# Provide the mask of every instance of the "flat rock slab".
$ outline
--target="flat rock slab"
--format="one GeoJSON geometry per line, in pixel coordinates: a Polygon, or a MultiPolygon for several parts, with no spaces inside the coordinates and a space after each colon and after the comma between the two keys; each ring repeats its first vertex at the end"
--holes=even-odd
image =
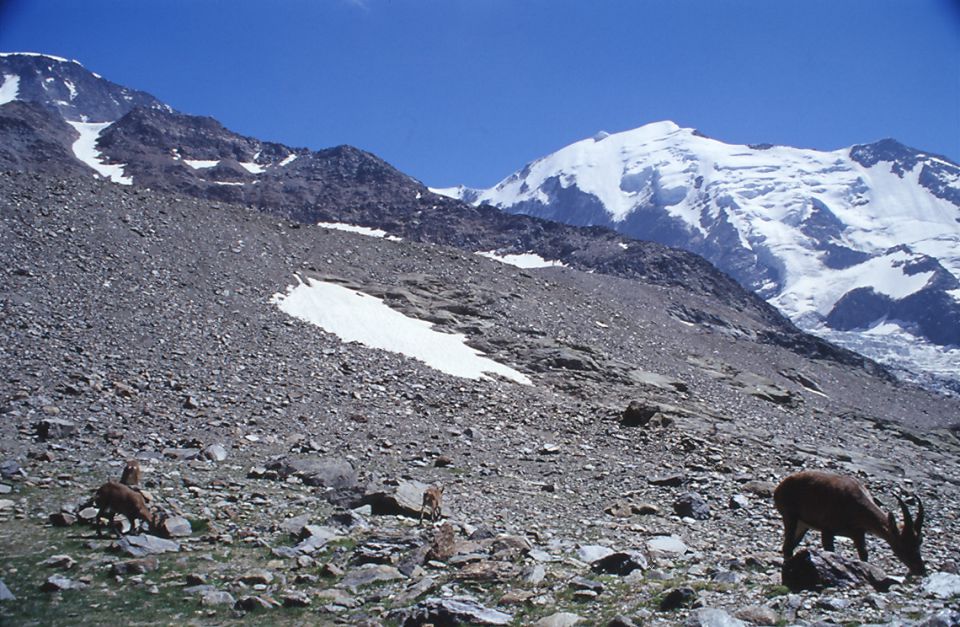
{"type": "Polygon", "coordinates": [[[355,569],[348,571],[340,582],[340,585],[355,590],[360,587],[377,582],[384,582],[397,580],[406,578],[397,568],[390,566],[379,564],[366,564],[355,569]]]}
{"type": "Polygon", "coordinates": [[[117,544],[120,551],[134,557],[143,557],[149,555],[180,551],[180,544],[172,540],[165,539],[146,534],[141,535],[127,536],[120,539],[117,544]]]}
{"type": "Polygon", "coordinates": [[[485,607],[475,600],[467,597],[438,598],[432,597],[425,600],[408,610],[401,610],[398,614],[401,625],[422,625],[426,624],[447,625],[471,624],[480,625],[508,625],[513,621],[513,615],[494,609],[485,607]]]}
{"type": "Polygon", "coordinates": [[[689,549],[685,543],[677,536],[669,535],[671,536],[656,536],[647,541],[647,549],[653,553],[676,555],[681,555],[687,552],[689,549]]]}
{"type": "Polygon", "coordinates": [[[585,619],[576,614],[568,612],[560,612],[544,617],[533,623],[534,627],[572,627],[572,626],[585,623],[585,619]]]}

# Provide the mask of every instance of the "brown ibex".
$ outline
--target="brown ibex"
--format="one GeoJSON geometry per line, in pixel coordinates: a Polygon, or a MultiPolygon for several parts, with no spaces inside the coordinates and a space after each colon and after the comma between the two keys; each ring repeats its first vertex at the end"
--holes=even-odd
{"type": "Polygon", "coordinates": [[[109,527],[113,527],[113,519],[116,514],[120,514],[126,517],[130,523],[130,532],[136,528],[138,520],[145,521],[151,530],[155,528],[158,519],[148,508],[142,495],[128,486],[118,482],[111,481],[102,485],[97,491],[94,497],[94,503],[99,509],[96,520],[98,536],[102,535],[102,528],[101,519],[106,515],[109,527]]]}
{"type": "Polygon", "coordinates": [[[424,491],[420,514],[420,523],[422,524],[425,510],[429,510],[430,521],[435,521],[441,519],[441,501],[444,489],[444,486],[430,486],[424,491]]]}
{"type": "Polygon", "coordinates": [[[905,503],[899,499],[904,521],[899,527],[893,513],[882,511],[864,486],[854,478],[821,471],[806,471],[787,476],[774,491],[775,506],[782,516],[784,525],[783,556],[789,558],[809,528],[820,530],[823,549],[833,552],[835,535],[852,538],[861,561],[867,561],[865,535],[870,534],[885,540],[899,560],[905,564],[913,575],[925,574],[925,567],[920,553],[921,533],[924,516],[923,504],[919,503],[916,519],[912,517],[905,503]]]}
{"type": "Polygon", "coordinates": [[[129,459],[126,463],[121,476],[120,482],[129,486],[135,486],[140,484],[141,476],[141,468],[137,459],[129,459]]]}

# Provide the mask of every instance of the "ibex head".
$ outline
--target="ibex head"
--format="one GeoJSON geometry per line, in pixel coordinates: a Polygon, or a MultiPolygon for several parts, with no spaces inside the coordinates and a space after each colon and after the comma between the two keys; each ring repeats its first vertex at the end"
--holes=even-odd
{"type": "Polygon", "coordinates": [[[923,575],[926,571],[924,562],[920,554],[920,548],[922,541],[922,526],[924,518],[924,511],[922,503],[917,498],[918,506],[916,520],[912,517],[905,502],[898,497],[904,521],[902,526],[898,526],[893,513],[889,511],[887,523],[889,530],[888,542],[895,555],[906,565],[912,575],[923,575]]]}

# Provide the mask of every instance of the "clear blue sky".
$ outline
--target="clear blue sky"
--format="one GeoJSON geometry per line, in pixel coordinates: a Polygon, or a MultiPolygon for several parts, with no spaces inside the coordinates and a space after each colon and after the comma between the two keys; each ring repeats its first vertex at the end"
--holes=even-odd
{"type": "Polygon", "coordinates": [[[960,0],[268,0],[0,0],[0,50],[42,52],[74,59],[114,82],[149,92],[182,112],[214,116],[233,130],[265,140],[316,149],[347,143],[373,152],[427,184],[490,186],[531,160],[602,130],[621,131],[666,118],[729,143],[777,143],[830,150],[889,137],[960,162],[960,0]]]}

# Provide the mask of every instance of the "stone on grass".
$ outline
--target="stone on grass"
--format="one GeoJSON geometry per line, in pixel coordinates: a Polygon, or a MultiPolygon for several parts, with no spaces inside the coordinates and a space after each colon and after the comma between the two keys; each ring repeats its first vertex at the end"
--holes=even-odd
{"type": "Polygon", "coordinates": [[[645,555],[637,551],[617,551],[591,563],[591,570],[596,573],[611,574],[621,576],[625,576],[636,570],[645,570],[648,566],[648,562],[645,555]]]}
{"type": "Polygon", "coordinates": [[[192,527],[190,521],[181,516],[172,516],[164,519],[161,523],[159,530],[162,535],[167,538],[184,537],[189,537],[192,533],[192,527]]]}
{"type": "Polygon", "coordinates": [[[779,617],[776,611],[771,607],[764,605],[753,605],[742,608],[736,612],[736,617],[741,619],[749,623],[759,625],[773,625],[777,624],[779,617]]]}
{"type": "Polygon", "coordinates": [[[12,593],[3,581],[4,580],[0,580],[0,601],[11,601],[16,600],[16,596],[12,593]]]}
{"type": "Polygon", "coordinates": [[[577,552],[577,558],[582,561],[588,563],[594,562],[614,553],[614,550],[608,547],[600,545],[584,545],[579,548],[577,552]]]}
{"type": "Polygon", "coordinates": [[[143,557],[149,555],[180,551],[180,544],[174,541],[147,534],[126,536],[122,538],[117,542],[117,546],[120,551],[134,557],[143,557]]]}
{"type": "Polygon", "coordinates": [[[236,601],[232,594],[226,591],[213,589],[211,590],[207,590],[202,593],[200,601],[203,606],[212,606],[225,605],[234,606],[236,605],[236,601]]]}
{"type": "Polygon", "coordinates": [[[87,584],[67,578],[61,575],[52,575],[41,585],[41,590],[45,592],[55,592],[74,589],[82,589],[87,587],[87,584]]]}

